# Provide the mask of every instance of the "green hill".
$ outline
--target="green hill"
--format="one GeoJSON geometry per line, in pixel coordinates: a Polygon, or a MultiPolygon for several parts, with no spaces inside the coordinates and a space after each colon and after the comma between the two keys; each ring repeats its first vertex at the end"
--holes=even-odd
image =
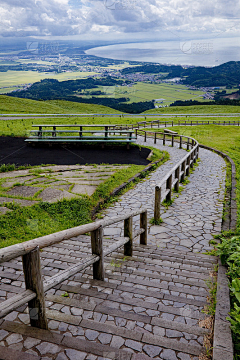
{"type": "Polygon", "coordinates": [[[40,113],[55,114],[72,113],[79,114],[84,113],[88,114],[99,113],[108,114],[113,113],[120,114],[121,112],[105,106],[93,104],[78,103],[74,102],[60,100],[40,101],[18,98],[2,95],[0,95],[0,114],[15,113],[40,113]]]}
{"type": "Polygon", "coordinates": [[[234,113],[240,113],[240,106],[224,105],[197,105],[195,106],[175,106],[162,108],[158,108],[150,110],[145,111],[144,114],[197,114],[207,114],[234,113]]]}

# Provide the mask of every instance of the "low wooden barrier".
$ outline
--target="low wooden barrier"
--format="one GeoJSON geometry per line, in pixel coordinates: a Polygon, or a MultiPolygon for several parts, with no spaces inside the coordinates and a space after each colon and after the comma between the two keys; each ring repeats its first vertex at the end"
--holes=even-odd
{"type": "Polygon", "coordinates": [[[149,128],[158,127],[156,128],[171,126],[169,127],[178,126],[187,126],[206,125],[221,125],[225,126],[228,125],[240,126],[240,122],[238,121],[223,121],[217,120],[219,121],[211,120],[193,120],[189,121],[185,120],[185,121],[178,120],[177,122],[175,121],[150,120],[152,121],[145,121],[139,122],[135,124],[129,125],[114,125],[115,129],[119,129],[117,130],[123,129],[127,130],[132,129],[149,128]]]}
{"type": "Polygon", "coordinates": [[[93,279],[104,280],[104,258],[124,245],[124,254],[127,256],[132,256],[133,248],[133,240],[140,235],[140,244],[147,245],[147,209],[142,209],[125,215],[111,218],[111,219],[98,221],[62,231],[52,234],[0,249],[0,264],[22,255],[22,259],[26,290],[19,294],[11,297],[0,304],[0,318],[4,317],[12,311],[28,302],[30,322],[31,326],[37,327],[43,329],[47,329],[47,323],[44,293],[48,290],[91,265],[93,265],[93,279]],[[91,232],[91,239],[92,255],[86,258],[81,262],[61,271],[47,280],[43,282],[40,255],[40,249],[52,245],[79,235],[85,234],[91,232]],[[103,246],[103,228],[109,225],[124,221],[124,237],[114,243],[104,251],[103,246]],[[133,228],[132,217],[140,214],[140,229],[133,233],[133,228]]]}
{"type": "Polygon", "coordinates": [[[45,125],[32,125],[33,127],[37,127],[38,129],[29,131],[31,135],[24,141],[30,143],[73,143],[93,143],[97,142],[106,143],[113,142],[130,143],[135,142],[136,139],[134,135],[134,131],[128,130],[119,130],[114,126],[98,124],[92,125],[75,124],[65,125],[64,124],[58,125],[51,125],[47,124],[45,125]],[[100,130],[96,130],[96,128],[101,128],[100,130]],[[76,128],[73,131],[72,128],[76,128]]]}

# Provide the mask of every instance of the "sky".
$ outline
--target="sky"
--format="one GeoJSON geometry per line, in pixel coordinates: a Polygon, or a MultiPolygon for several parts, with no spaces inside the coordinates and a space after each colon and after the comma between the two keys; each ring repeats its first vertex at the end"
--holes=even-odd
{"type": "Polygon", "coordinates": [[[230,38],[239,38],[240,32],[240,5],[239,0],[211,0],[207,1],[197,0],[87,0],[0,0],[0,37],[24,37],[29,36],[53,39],[59,39],[63,38],[84,40],[91,39],[109,40],[120,39],[127,41],[132,40],[175,40],[200,39],[221,37],[230,38]]]}

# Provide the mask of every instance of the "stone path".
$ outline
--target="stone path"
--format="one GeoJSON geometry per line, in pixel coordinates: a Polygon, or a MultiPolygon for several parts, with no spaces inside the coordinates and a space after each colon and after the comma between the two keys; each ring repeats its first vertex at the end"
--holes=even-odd
{"type": "MultiPolygon", "coordinates": [[[[149,244],[186,251],[203,252],[211,249],[208,242],[213,238],[211,234],[215,234],[221,232],[222,213],[223,207],[226,167],[225,161],[221,157],[214,153],[204,149],[200,149],[200,161],[199,165],[189,177],[190,182],[185,187],[181,195],[177,198],[169,209],[161,215],[164,223],[160,226],[151,226],[149,229],[149,234],[148,238],[149,244]]],[[[139,184],[133,189],[129,191],[124,195],[120,197],[118,202],[104,212],[105,216],[109,217],[123,214],[130,210],[135,210],[139,208],[147,208],[149,220],[153,217],[155,186],[170,169],[186,154],[186,150],[181,150],[177,148],[163,146],[160,140],[155,146],[152,139],[148,139],[147,144],[169,152],[171,159],[150,175],[149,179],[139,184]]],[[[105,230],[105,235],[122,235],[122,224],[118,224],[105,230]]],[[[145,144],[141,138],[138,144],[145,144]]],[[[137,222],[137,216],[134,221],[137,222]]]]}
{"type": "MultiPolygon", "coordinates": [[[[160,226],[149,226],[148,246],[134,244],[133,257],[124,257],[122,249],[105,258],[105,282],[92,280],[92,269],[88,269],[84,272],[73,277],[46,293],[46,304],[50,330],[41,330],[29,327],[29,319],[26,306],[21,307],[4,318],[0,323],[0,354],[2,359],[46,360],[115,359],[143,360],[152,359],[179,360],[200,360],[205,348],[203,338],[209,334],[207,317],[202,311],[207,302],[209,276],[213,271],[218,259],[199,253],[209,248],[208,240],[212,238],[211,233],[220,231],[223,190],[220,185],[224,180],[225,171],[222,159],[210,152],[200,150],[201,161],[179,198],[175,199],[174,203],[163,215],[164,223],[160,226]]],[[[170,147],[165,148],[173,158],[158,169],[147,179],[121,197],[119,201],[105,212],[106,216],[111,216],[144,206],[149,207],[149,219],[152,215],[153,189],[156,179],[160,179],[186,152],[170,147]]],[[[90,254],[90,236],[80,236],[44,249],[41,253],[41,260],[45,279],[64,269],[90,254]]],[[[0,302],[24,289],[21,258],[0,265],[0,302]]],[[[122,231],[119,226],[105,228],[104,249],[113,243],[122,231]]]]}

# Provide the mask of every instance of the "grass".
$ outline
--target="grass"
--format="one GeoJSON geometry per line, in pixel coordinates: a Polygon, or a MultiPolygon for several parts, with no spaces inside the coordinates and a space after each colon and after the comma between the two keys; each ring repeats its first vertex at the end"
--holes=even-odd
{"type": "Polygon", "coordinates": [[[198,105],[194,106],[177,106],[164,108],[160,108],[148,110],[144,112],[145,114],[149,113],[178,114],[209,114],[207,113],[212,114],[218,113],[216,114],[225,113],[239,113],[239,106],[215,105],[198,105]]]}
{"type": "Polygon", "coordinates": [[[15,98],[8,96],[4,95],[0,95],[0,113],[27,113],[31,114],[40,113],[38,114],[45,113],[50,114],[57,113],[55,114],[78,113],[90,113],[104,113],[102,114],[113,113],[120,114],[120,112],[116,110],[101,105],[83,104],[74,102],[70,102],[61,100],[38,101],[27,99],[15,98]]]}

